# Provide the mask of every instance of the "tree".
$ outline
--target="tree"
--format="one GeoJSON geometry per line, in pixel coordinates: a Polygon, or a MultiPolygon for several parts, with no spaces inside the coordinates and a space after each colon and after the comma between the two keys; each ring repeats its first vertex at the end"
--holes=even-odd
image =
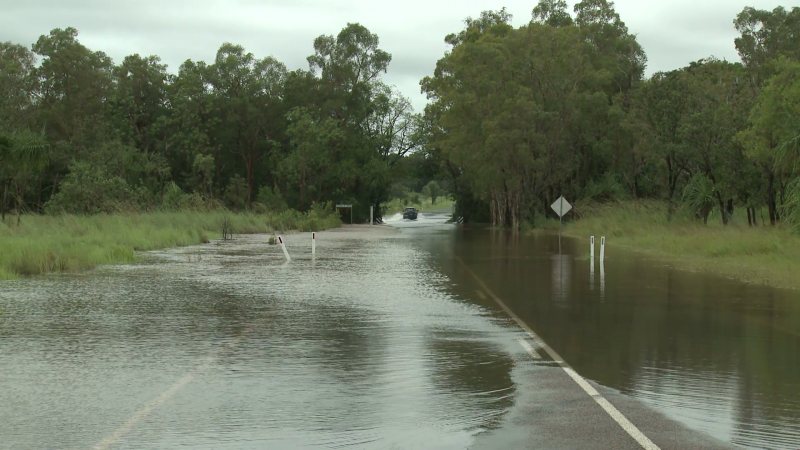
{"type": "Polygon", "coordinates": [[[297,183],[300,194],[298,209],[304,210],[309,196],[315,199],[314,202],[321,202],[330,182],[328,178],[337,153],[341,152],[341,143],[343,135],[336,121],[330,118],[315,120],[307,110],[300,108],[292,111],[289,115],[290,124],[287,133],[291,140],[292,151],[283,163],[283,168],[292,179],[297,183]]]}
{"type": "Polygon", "coordinates": [[[777,70],[775,65],[779,57],[784,56],[796,60],[800,59],[800,49],[797,44],[797,38],[800,34],[800,8],[794,6],[789,12],[783,7],[776,7],[773,11],[760,10],[750,7],[746,7],[737,16],[733,23],[740,36],[735,39],[735,45],[744,65],[748,68],[752,85],[757,95],[763,85],[777,70]]]}
{"type": "Polygon", "coordinates": [[[113,117],[119,122],[117,128],[120,138],[137,147],[143,154],[159,150],[163,153],[165,147],[158,148],[159,127],[164,125],[165,116],[167,112],[167,84],[168,78],[166,65],[162,64],[157,56],[142,58],[138,53],[125,58],[122,64],[113,68],[115,86],[109,99],[113,117]]]}
{"type": "Polygon", "coordinates": [[[432,204],[435,204],[437,199],[441,193],[441,188],[436,181],[430,181],[423,189],[423,194],[431,198],[432,204]]]}
{"type": "Polygon", "coordinates": [[[14,197],[18,218],[21,213],[24,202],[22,197],[25,189],[25,184],[34,173],[46,166],[48,159],[48,144],[44,135],[31,132],[27,130],[4,133],[0,132],[0,182],[3,188],[2,204],[0,208],[2,212],[2,220],[5,221],[7,198],[9,190],[14,186],[15,190],[14,197]]]}
{"type": "Polygon", "coordinates": [[[0,43],[0,90],[3,94],[0,98],[0,117],[4,123],[0,123],[0,127],[8,129],[18,129],[29,125],[35,114],[35,95],[38,89],[36,79],[34,75],[35,63],[35,55],[29,50],[21,45],[8,42],[0,43]]]}
{"type": "Polygon", "coordinates": [[[216,102],[223,118],[219,125],[219,131],[231,152],[241,157],[245,167],[247,190],[247,207],[251,206],[254,195],[255,169],[258,160],[277,146],[276,138],[281,131],[279,118],[283,110],[281,99],[282,84],[286,74],[286,69],[284,65],[272,57],[256,60],[252,53],[246,53],[243,47],[225,42],[218,50],[215,63],[211,70],[216,102]]]}
{"type": "Polygon", "coordinates": [[[776,73],[766,84],[749,118],[749,127],[741,132],[736,138],[747,148],[748,156],[762,168],[767,179],[768,201],[770,221],[773,225],[779,220],[779,203],[785,203],[787,187],[793,176],[797,176],[800,159],[800,96],[800,62],[781,57],[775,64],[776,73]]]}
{"type": "Polygon", "coordinates": [[[556,27],[561,27],[573,25],[574,21],[567,10],[568,6],[565,0],[540,0],[536,7],[532,10],[532,20],[541,24],[556,27]]]}
{"type": "Polygon", "coordinates": [[[368,107],[371,99],[373,84],[381,74],[386,72],[391,61],[391,55],[383,50],[379,49],[379,38],[362,25],[355,23],[349,23],[336,37],[329,35],[322,35],[315,39],[314,44],[315,53],[307,58],[311,71],[320,77],[321,85],[320,93],[323,97],[322,110],[324,116],[335,118],[343,124],[361,126],[369,114],[368,107]]]}

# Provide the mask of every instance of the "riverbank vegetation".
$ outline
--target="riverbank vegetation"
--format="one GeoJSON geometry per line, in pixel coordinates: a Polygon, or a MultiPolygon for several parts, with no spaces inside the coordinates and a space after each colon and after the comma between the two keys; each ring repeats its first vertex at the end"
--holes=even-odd
{"type": "MultiPolygon", "coordinates": [[[[664,202],[669,211],[688,209],[692,219],[704,224],[714,219],[724,226],[734,222],[755,227],[763,211],[770,226],[797,226],[800,213],[800,22],[800,8],[765,10],[746,8],[731,21],[739,36],[733,41],[742,61],[734,62],[708,57],[677,69],[645,76],[647,61],[645,50],[608,0],[578,1],[570,13],[564,0],[541,0],[525,26],[514,27],[506,10],[484,12],[476,19],[467,19],[465,28],[444,38],[450,49],[438,62],[435,72],[420,83],[431,100],[424,119],[431,124],[431,137],[425,151],[442,159],[460,215],[467,221],[486,221],[495,226],[517,229],[554,215],[548,206],[562,194],[572,203],[590,200],[597,202],[650,199],[664,202]]],[[[761,233],[773,233],[759,226],[761,233]]]]}
{"type": "Polygon", "coordinates": [[[224,223],[229,222],[229,231],[235,234],[267,233],[291,230],[308,231],[332,228],[341,225],[340,218],[322,207],[304,213],[289,210],[279,214],[234,213],[225,210],[102,214],[87,216],[63,215],[54,216],[40,215],[24,215],[17,221],[0,222],[0,280],[48,273],[84,270],[103,264],[131,262],[135,259],[135,251],[140,251],[204,243],[221,237],[224,223]]]}
{"type": "Polygon", "coordinates": [[[222,43],[211,62],[188,60],[171,72],[158,56],[131,55],[116,63],[104,53],[81,44],[76,28],[57,28],[42,36],[31,47],[11,42],[0,43],[0,186],[3,221],[9,213],[86,214],[158,210],[182,196],[192,207],[215,203],[235,211],[279,213],[290,208],[305,213],[315,204],[352,203],[355,221],[366,221],[370,208],[389,200],[389,191],[399,165],[414,165],[402,159],[423,145],[426,135],[422,116],[413,112],[410,101],[381,80],[393,57],[380,48],[378,36],[359,24],[349,24],[337,35],[322,35],[309,44],[308,69],[291,70],[271,56],[256,56],[235,43],[222,43]]]}
{"type": "MultiPolygon", "coordinates": [[[[739,63],[708,57],[674,70],[646,75],[647,53],[608,0],[582,0],[570,11],[565,0],[540,0],[526,25],[514,27],[506,10],[485,11],[443,39],[450,47],[421,85],[430,102],[422,115],[413,111],[410,101],[382,80],[393,58],[381,48],[378,36],[359,24],[347,24],[338,35],[322,35],[309,44],[308,69],[290,70],[274,57],[254,55],[235,43],[222,43],[212,62],[188,60],[171,72],[157,56],[129,55],[119,62],[80,43],[75,28],[54,29],[30,46],[0,42],[0,210],[5,230],[41,219],[33,215],[143,214],[224,209],[247,214],[301,214],[338,203],[352,203],[355,222],[365,221],[374,205],[377,217],[403,203],[452,197],[456,215],[466,222],[489,222],[496,227],[537,227],[554,217],[549,205],[561,194],[574,204],[661,201],[670,225],[680,231],[682,215],[690,226],[750,227],[766,236],[800,227],[800,8],[765,10],[745,8],[732,20],[739,63]]],[[[667,245],[642,238],[640,245],[667,245]]]]}
{"type": "Polygon", "coordinates": [[[672,264],[683,269],[708,272],[745,281],[789,288],[800,289],[800,236],[790,227],[784,225],[770,226],[768,219],[759,222],[757,226],[748,226],[746,221],[735,219],[723,225],[720,218],[707,224],[697,221],[686,210],[672,211],[664,202],[644,200],[600,204],[594,203],[578,204],[575,209],[580,218],[565,224],[564,235],[588,240],[589,236],[595,236],[599,245],[600,235],[607,238],[607,248],[624,248],[645,252],[649,255],[672,264]]]}

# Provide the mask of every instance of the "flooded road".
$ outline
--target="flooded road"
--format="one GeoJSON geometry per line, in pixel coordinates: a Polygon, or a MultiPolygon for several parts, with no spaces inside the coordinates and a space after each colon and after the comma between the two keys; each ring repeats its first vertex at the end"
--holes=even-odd
{"type": "Polygon", "coordinates": [[[616,250],[610,240],[603,270],[583,258],[583,243],[564,239],[560,257],[557,238],[546,236],[514,237],[508,233],[444,225],[445,215],[423,214],[418,221],[387,220],[388,227],[357,227],[318,233],[317,255],[312,259],[309,233],[284,236],[293,261],[285,265],[280,248],[266,244],[266,236],[237,236],[235,241],[147,253],[139,264],[106,267],[87,273],[0,283],[0,449],[276,448],[441,449],[540,448],[642,448],[494,300],[499,299],[659,448],[723,448],[730,443],[753,448],[799,448],[800,442],[800,299],[798,295],[674,270],[616,250]]]}

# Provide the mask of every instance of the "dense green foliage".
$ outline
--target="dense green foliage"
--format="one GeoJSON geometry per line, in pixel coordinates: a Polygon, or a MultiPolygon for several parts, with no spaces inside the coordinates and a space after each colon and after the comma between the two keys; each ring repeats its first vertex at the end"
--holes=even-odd
{"type": "Polygon", "coordinates": [[[452,47],[438,63],[435,73],[420,83],[431,101],[424,116],[432,134],[425,151],[440,158],[457,202],[457,213],[467,220],[486,220],[497,226],[521,227],[523,222],[533,223],[536,216],[552,214],[548,206],[561,194],[574,201],[647,198],[666,201],[671,214],[681,205],[699,220],[706,221],[713,210],[726,225],[736,212],[753,224],[757,207],[767,209],[770,223],[800,219],[800,58],[800,8],[763,11],[746,7],[733,22],[740,35],[734,42],[743,62],[735,63],[708,58],[679,69],[645,77],[646,55],[608,0],[584,0],[577,3],[571,15],[564,0],[540,0],[529,24],[515,29],[506,10],[483,12],[478,19],[467,19],[465,29],[444,39],[452,47]]]}
{"type": "Polygon", "coordinates": [[[102,52],[94,51],[81,44],[74,28],[55,29],[39,38],[30,49],[15,43],[0,43],[0,184],[4,193],[0,209],[5,210],[87,214],[129,211],[229,208],[279,212],[289,208],[307,212],[314,204],[353,203],[356,220],[368,216],[370,206],[388,200],[394,167],[404,156],[419,147],[424,137],[422,118],[413,113],[410,102],[380,80],[391,62],[391,55],[380,49],[378,37],[359,24],[349,24],[336,36],[319,36],[314,42],[308,70],[290,71],[272,56],[260,59],[236,44],[223,43],[212,62],[186,60],[174,74],[155,56],[130,55],[117,64],[102,52]]]}
{"type": "Polygon", "coordinates": [[[564,0],[540,0],[529,23],[516,29],[505,9],[466,20],[466,28],[445,38],[451,48],[421,84],[430,101],[424,115],[414,114],[409,101],[380,79],[391,63],[391,55],[380,49],[378,37],[359,24],[349,24],[336,36],[317,37],[307,70],[290,71],[273,57],[258,58],[240,46],[225,42],[212,62],[186,60],[174,74],[155,56],[130,55],[117,64],[104,53],[90,50],[78,41],[76,29],[55,29],[28,48],[14,43],[0,43],[0,180],[3,210],[82,214],[141,211],[212,210],[221,207],[259,212],[308,211],[314,204],[353,203],[356,221],[366,219],[370,205],[455,198],[457,216],[516,229],[553,214],[547,206],[561,194],[571,200],[656,199],[665,201],[671,214],[681,208],[705,223],[712,213],[725,225],[732,219],[755,223],[756,210],[766,210],[770,224],[800,224],[800,8],[765,11],[747,7],[733,20],[741,63],[707,58],[678,69],[645,77],[646,54],[608,0],[582,0],[569,12],[564,0]]]}

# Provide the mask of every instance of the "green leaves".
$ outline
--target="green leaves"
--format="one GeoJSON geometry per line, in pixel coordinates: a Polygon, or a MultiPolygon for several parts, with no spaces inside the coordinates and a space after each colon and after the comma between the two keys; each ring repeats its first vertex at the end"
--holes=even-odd
{"type": "Polygon", "coordinates": [[[18,180],[32,171],[42,170],[47,165],[49,156],[48,151],[50,147],[43,133],[35,133],[28,130],[19,130],[8,133],[0,133],[0,182],[11,180],[18,180]]]}

